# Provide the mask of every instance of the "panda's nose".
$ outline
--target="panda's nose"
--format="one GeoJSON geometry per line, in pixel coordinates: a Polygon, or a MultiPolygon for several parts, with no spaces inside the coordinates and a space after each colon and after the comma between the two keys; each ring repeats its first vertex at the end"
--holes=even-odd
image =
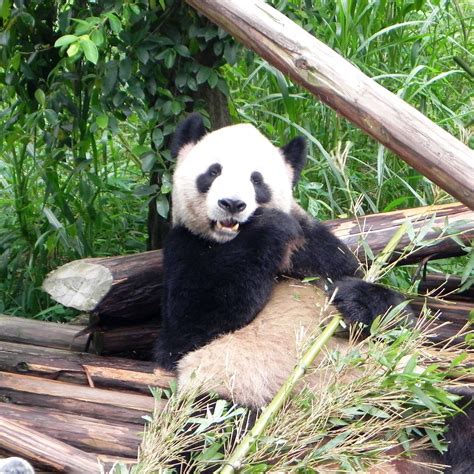
{"type": "Polygon", "coordinates": [[[224,210],[233,214],[235,214],[243,211],[246,207],[246,203],[240,200],[226,199],[220,199],[218,202],[219,207],[224,210]]]}

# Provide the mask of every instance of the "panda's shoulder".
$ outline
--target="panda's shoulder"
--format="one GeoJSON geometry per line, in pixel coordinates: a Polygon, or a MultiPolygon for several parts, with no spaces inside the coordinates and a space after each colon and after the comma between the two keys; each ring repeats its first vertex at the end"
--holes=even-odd
{"type": "Polygon", "coordinates": [[[188,229],[180,225],[175,225],[170,231],[164,243],[164,256],[175,254],[186,254],[191,253],[199,249],[203,246],[203,240],[189,231],[188,229]]]}

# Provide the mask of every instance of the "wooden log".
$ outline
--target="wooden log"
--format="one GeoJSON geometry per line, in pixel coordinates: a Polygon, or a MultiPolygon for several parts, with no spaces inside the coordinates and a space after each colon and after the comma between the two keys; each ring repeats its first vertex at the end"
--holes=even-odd
{"type": "Polygon", "coordinates": [[[86,474],[100,473],[100,467],[98,461],[94,455],[87,453],[55,439],[42,433],[12,421],[4,416],[0,416],[0,447],[17,455],[44,465],[48,466],[55,471],[73,474],[86,474]]]}
{"type": "Polygon", "coordinates": [[[84,330],[86,326],[77,326],[39,321],[22,318],[0,315],[0,341],[4,341],[83,352],[90,352],[98,354],[111,354],[138,351],[150,351],[159,331],[159,325],[154,323],[140,324],[131,326],[108,328],[107,331],[97,330],[93,332],[91,340],[88,342],[89,334],[84,334],[75,338],[80,331],[84,330]]]}
{"type": "Polygon", "coordinates": [[[38,431],[70,445],[89,452],[136,458],[142,430],[142,426],[135,424],[103,422],[93,418],[65,413],[54,409],[22,406],[4,403],[0,405],[0,411],[3,416],[14,422],[33,430],[38,431]]]}
{"type": "MultiPolygon", "coordinates": [[[[462,255],[464,252],[457,242],[449,236],[453,235],[463,242],[468,244],[474,237],[474,213],[465,206],[457,203],[423,207],[389,212],[359,217],[355,219],[339,219],[327,222],[328,227],[355,252],[362,261],[366,260],[371,261],[365,254],[364,246],[368,246],[374,255],[378,254],[386,245],[389,240],[403,222],[410,221],[415,235],[423,234],[423,245],[415,246],[414,251],[404,257],[399,263],[404,264],[419,262],[427,257],[432,259],[445,258],[462,255]]],[[[410,243],[409,235],[405,235],[399,242],[394,250],[392,260],[397,259],[410,243]]]]}
{"type": "MultiPolygon", "coordinates": [[[[160,326],[156,323],[141,323],[143,324],[133,325],[103,329],[97,329],[93,331],[92,350],[98,354],[115,354],[130,351],[141,351],[150,352],[157,338],[160,326]]],[[[125,309],[127,317],[133,318],[133,307],[125,309]]],[[[159,306],[159,300],[155,302],[159,306]]],[[[105,323],[108,317],[105,317],[105,323]]],[[[125,308],[125,302],[123,307],[125,308]]]]}
{"type": "Polygon", "coordinates": [[[124,318],[131,316],[136,318],[142,314],[144,319],[151,314],[159,314],[159,306],[154,307],[153,302],[159,301],[159,295],[161,291],[161,283],[160,278],[162,266],[162,256],[161,252],[152,251],[139,254],[118,257],[87,259],[71,262],[52,272],[44,281],[43,289],[57,301],[66,306],[89,312],[95,311],[105,317],[113,318],[118,315],[124,318]]]}
{"type": "Polygon", "coordinates": [[[321,100],[395,153],[420,172],[469,207],[474,210],[474,152],[465,145],[400,98],[368,77],[352,64],[274,8],[260,0],[245,2],[238,0],[227,0],[223,2],[212,0],[185,0],[192,6],[281,71],[303,86],[321,100]]]}
{"type": "MultiPolygon", "coordinates": [[[[111,315],[124,319],[130,318],[155,317],[159,314],[162,264],[161,251],[153,251],[126,257],[112,257],[101,259],[82,260],[71,262],[49,274],[44,283],[43,287],[55,300],[64,305],[92,312],[100,317],[101,322],[106,323],[111,315]],[[96,275],[108,274],[108,288],[101,275],[96,281],[96,275]],[[147,290],[137,294],[135,289],[144,284],[147,290]],[[102,289],[100,295],[93,290],[97,285],[102,289]],[[121,268],[119,275],[110,271],[115,268],[121,268]],[[88,296],[88,292],[95,295],[93,299],[88,296]]],[[[450,232],[458,233],[458,238],[466,242],[474,237],[474,213],[460,203],[417,208],[359,217],[355,219],[341,219],[327,222],[327,226],[364,260],[364,250],[367,245],[375,255],[380,252],[401,223],[410,218],[415,232],[427,229],[425,240],[429,241],[430,245],[420,248],[404,260],[405,263],[419,261],[428,256],[435,258],[443,258],[462,254],[463,250],[457,242],[447,236],[445,223],[449,223],[450,232]]],[[[410,241],[406,235],[398,244],[397,251],[402,251],[410,241]]],[[[143,341],[141,334],[136,342],[143,341]]],[[[107,337],[111,337],[107,331],[107,337]]]]}
{"type": "Polygon", "coordinates": [[[448,340],[452,341],[450,345],[464,343],[465,340],[463,335],[458,336],[461,330],[465,328],[469,320],[470,314],[474,309],[474,302],[460,301],[444,301],[432,298],[417,297],[410,303],[415,312],[420,312],[425,305],[430,309],[433,315],[436,315],[436,329],[430,338],[433,342],[438,342],[442,344],[448,340]]]}
{"type": "Polygon", "coordinates": [[[440,313],[439,321],[448,321],[453,324],[453,327],[460,329],[468,322],[471,311],[474,311],[474,302],[460,301],[444,301],[431,298],[417,298],[412,301],[411,306],[417,310],[420,310],[425,304],[430,308],[433,313],[440,313]]]}
{"type": "Polygon", "coordinates": [[[460,293],[459,290],[462,287],[461,278],[453,275],[433,274],[428,274],[419,282],[418,291],[420,294],[432,296],[441,296],[445,299],[459,301],[474,301],[474,285],[460,293]]]}
{"type": "Polygon", "coordinates": [[[152,413],[155,404],[153,397],[142,394],[115,391],[50,380],[24,375],[0,372],[0,401],[8,402],[23,405],[42,407],[57,409],[67,413],[75,413],[106,420],[140,424],[144,421],[140,417],[152,413]]]}
{"type": "Polygon", "coordinates": [[[174,378],[173,374],[157,367],[155,363],[112,357],[101,357],[86,353],[77,353],[64,350],[7,342],[2,342],[0,346],[0,371],[10,372],[43,377],[60,381],[64,381],[86,385],[92,384],[96,387],[136,390],[144,393],[149,394],[149,387],[161,387],[166,388],[174,378]]]}
{"type": "Polygon", "coordinates": [[[32,340],[35,344],[47,347],[84,351],[87,343],[88,335],[76,337],[78,332],[84,327],[49,322],[45,322],[3,315],[0,315],[0,341],[19,342],[24,343],[32,340]]]}

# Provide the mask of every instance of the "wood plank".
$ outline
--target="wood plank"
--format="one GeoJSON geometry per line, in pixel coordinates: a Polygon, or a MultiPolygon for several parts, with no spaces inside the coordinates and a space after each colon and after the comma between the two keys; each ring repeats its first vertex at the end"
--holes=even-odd
{"type": "Polygon", "coordinates": [[[464,144],[400,98],[371,79],[352,64],[274,8],[260,0],[249,2],[238,0],[227,0],[223,2],[212,0],[185,0],[192,6],[285,74],[304,87],[325,103],[391,150],[428,178],[474,210],[474,152],[464,144]]]}

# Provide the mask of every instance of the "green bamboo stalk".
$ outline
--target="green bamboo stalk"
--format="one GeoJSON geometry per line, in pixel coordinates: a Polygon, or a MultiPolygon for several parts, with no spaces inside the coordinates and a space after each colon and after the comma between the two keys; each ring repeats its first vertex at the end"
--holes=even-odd
{"type": "MultiPolygon", "coordinates": [[[[302,357],[292,373],[279,390],[273,399],[260,415],[252,429],[244,437],[220,471],[220,474],[233,474],[240,470],[243,460],[251,448],[259,438],[275,415],[283,405],[295,387],[298,382],[303,376],[321,350],[333,335],[341,321],[342,317],[338,314],[333,317],[319,336],[314,341],[302,357]]],[[[381,253],[377,256],[365,278],[368,282],[375,280],[379,272],[388,260],[391,255],[406,232],[409,224],[405,222],[400,227],[394,234],[381,253]]]]}
{"type": "Polygon", "coordinates": [[[280,409],[298,382],[303,376],[321,350],[335,332],[341,320],[341,315],[336,315],[331,320],[319,336],[315,340],[311,346],[305,353],[292,373],[285,383],[284,383],[270,403],[261,414],[252,429],[246,434],[220,472],[222,474],[232,474],[240,469],[242,461],[253,445],[266,428],[273,417],[280,409]]]}

